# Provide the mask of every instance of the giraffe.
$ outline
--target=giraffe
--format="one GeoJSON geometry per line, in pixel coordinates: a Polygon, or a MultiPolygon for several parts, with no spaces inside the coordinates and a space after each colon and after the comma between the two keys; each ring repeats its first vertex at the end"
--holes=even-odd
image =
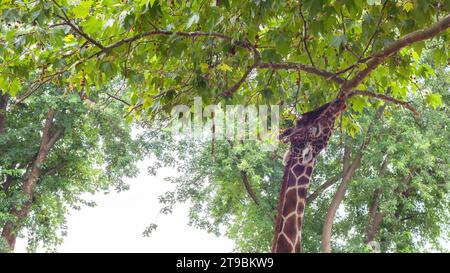
{"type": "Polygon", "coordinates": [[[337,117],[344,111],[346,106],[344,98],[338,98],[333,101],[325,104],[308,113],[303,114],[297,121],[295,126],[284,131],[279,137],[286,142],[290,141],[290,148],[285,159],[285,166],[278,207],[274,239],[273,238],[272,252],[289,252],[293,253],[301,251],[301,231],[306,201],[307,191],[315,164],[315,158],[326,146],[333,129],[334,123],[337,117]]]}

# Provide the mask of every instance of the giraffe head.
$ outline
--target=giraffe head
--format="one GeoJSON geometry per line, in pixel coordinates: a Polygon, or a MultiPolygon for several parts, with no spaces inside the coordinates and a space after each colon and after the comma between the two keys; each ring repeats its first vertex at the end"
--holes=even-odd
{"type": "Polygon", "coordinates": [[[336,119],[346,108],[345,100],[341,98],[338,98],[317,108],[312,111],[305,113],[299,118],[298,118],[294,127],[289,128],[283,132],[280,136],[281,139],[291,142],[291,151],[309,161],[316,157],[319,152],[324,148],[325,148],[332,131],[336,119]]]}

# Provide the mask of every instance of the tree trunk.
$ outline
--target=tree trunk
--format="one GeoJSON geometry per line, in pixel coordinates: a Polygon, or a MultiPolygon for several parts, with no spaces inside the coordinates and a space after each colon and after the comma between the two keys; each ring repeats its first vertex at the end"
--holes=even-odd
{"type": "MultiPolygon", "coordinates": [[[[379,203],[379,196],[383,193],[382,189],[376,189],[374,192],[371,203],[369,207],[368,219],[366,231],[366,237],[365,242],[366,244],[372,241],[375,236],[378,232],[381,225],[382,220],[385,214],[386,213],[382,211],[378,213],[379,203]]],[[[388,164],[389,158],[390,157],[386,156],[383,161],[380,168],[378,176],[380,177],[384,177],[386,169],[388,164]]]]}
{"type": "Polygon", "coordinates": [[[32,205],[33,196],[33,192],[39,180],[44,162],[50,151],[54,145],[61,137],[64,131],[64,128],[54,128],[54,122],[55,110],[48,110],[47,117],[43,129],[42,134],[40,148],[32,167],[29,173],[26,174],[24,180],[22,188],[22,193],[28,196],[28,201],[20,208],[11,207],[10,214],[17,218],[13,221],[7,221],[3,228],[2,235],[11,250],[14,250],[17,233],[16,229],[19,227],[20,223],[28,214],[32,205]]]}
{"type": "Polygon", "coordinates": [[[9,99],[9,96],[7,95],[0,95],[0,134],[1,134],[5,131],[6,127],[6,111],[9,99]]]}
{"type": "Polygon", "coordinates": [[[374,218],[373,218],[368,230],[366,234],[366,238],[365,243],[367,244],[371,242],[379,231],[381,226],[382,221],[387,212],[383,211],[379,211],[381,212],[376,212],[374,218]]]}
{"type": "Polygon", "coordinates": [[[344,198],[346,191],[348,185],[357,169],[359,168],[363,154],[361,150],[355,158],[352,163],[344,174],[342,181],[338,188],[325,218],[322,234],[322,252],[327,253],[331,252],[331,239],[332,227],[336,212],[341,202],[344,198]]]}
{"type": "Polygon", "coordinates": [[[350,154],[346,146],[346,151],[344,154],[344,172],[342,181],[338,188],[336,193],[327,212],[324,222],[322,233],[322,252],[327,253],[331,253],[331,242],[332,228],[335,216],[339,206],[344,198],[346,191],[347,187],[356,171],[360,166],[363,155],[365,150],[369,144],[370,140],[370,135],[373,128],[375,122],[379,120],[386,106],[386,103],[378,108],[375,116],[375,120],[371,122],[369,126],[362,144],[358,152],[355,156],[351,165],[348,164],[346,158],[350,158],[350,154]]]}

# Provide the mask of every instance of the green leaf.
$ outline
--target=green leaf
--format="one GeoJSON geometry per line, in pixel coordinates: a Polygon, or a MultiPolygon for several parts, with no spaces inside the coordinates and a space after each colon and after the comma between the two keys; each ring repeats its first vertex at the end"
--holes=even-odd
{"type": "Polygon", "coordinates": [[[278,52],[284,55],[288,54],[288,53],[290,49],[291,43],[290,37],[286,34],[285,33],[281,33],[276,37],[275,42],[275,46],[278,52]]]}
{"type": "Polygon", "coordinates": [[[413,9],[414,5],[412,1],[408,1],[404,3],[403,6],[403,10],[405,10],[407,12],[411,11],[413,9]]]}
{"type": "Polygon", "coordinates": [[[356,96],[351,99],[352,107],[352,109],[360,113],[362,113],[365,106],[366,107],[368,105],[366,99],[361,96],[356,96]]]}
{"type": "Polygon", "coordinates": [[[9,84],[8,79],[3,77],[0,74],[0,90],[4,95],[7,91],[8,93],[8,88],[9,84]]]}
{"type": "Polygon", "coordinates": [[[232,68],[226,64],[225,63],[221,63],[221,64],[217,66],[218,69],[222,71],[232,71],[232,68]]]}
{"type": "Polygon", "coordinates": [[[202,63],[199,65],[202,73],[206,73],[208,71],[209,65],[206,63],[202,63]]]}
{"type": "Polygon", "coordinates": [[[75,18],[85,19],[84,18],[88,16],[91,5],[92,7],[93,2],[92,0],[89,0],[85,1],[80,1],[79,5],[78,5],[72,9],[73,14],[74,12],[75,18]]]}
{"type": "Polygon", "coordinates": [[[261,57],[263,61],[272,62],[280,61],[281,60],[281,56],[275,51],[277,50],[272,49],[268,49],[263,51],[262,50],[261,57]]]}
{"type": "Polygon", "coordinates": [[[39,9],[33,12],[31,17],[32,21],[34,21],[38,18],[41,13],[41,10],[39,9]]]}
{"type": "Polygon", "coordinates": [[[74,43],[76,40],[73,34],[68,34],[70,35],[65,36],[63,39],[64,42],[68,44],[74,43]]]}
{"type": "Polygon", "coordinates": [[[338,49],[344,44],[347,42],[347,35],[343,34],[344,35],[334,36],[332,39],[330,43],[331,43],[331,45],[337,49],[338,49]]]}
{"type": "Polygon", "coordinates": [[[21,88],[21,84],[19,79],[17,78],[16,78],[10,83],[9,88],[9,92],[12,97],[16,97],[15,96],[20,89],[21,88]]]}
{"type": "Polygon", "coordinates": [[[429,93],[426,97],[426,103],[431,106],[436,110],[438,106],[441,106],[442,104],[442,98],[441,94],[437,94],[429,93]]]}
{"type": "MultiPolygon", "coordinates": [[[[106,29],[106,22],[104,26],[103,23],[96,18],[96,17],[93,16],[91,17],[82,23],[83,28],[85,32],[90,33],[95,33],[100,31],[106,29]],[[103,28],[102,26],[103,24],[103,28]]],[[[111,20],[110,18],[107,22],[111,23],[110,20],[111,20]]],[[[114,20],[111,22],[114,23],[114,20]]]]}

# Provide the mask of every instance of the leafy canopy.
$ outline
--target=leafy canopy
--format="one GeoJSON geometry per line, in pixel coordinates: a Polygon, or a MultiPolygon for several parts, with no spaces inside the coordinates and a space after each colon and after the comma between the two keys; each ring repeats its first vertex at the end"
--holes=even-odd
{"type": "MultiPolygon", "coordinates": [[[[172,105],[191,102],[194,95],[200,95],[205,103],[220,101],[227,103],[267,103],[288,105],[295,102],[298,111],[307,111],[334,97],[339,89],[339,83],[333,75],[347,80],[366,67],[367,57],[383,49],[397,39],[413,31],[429,26],[450,12],[449,1],[420,0],[368,1],[351,0],[339,1],[312,0],[296,1],[291,0],[241,1],[226,0],[208,1],[201,0],[187,1],[175,0],[169,1],[147,0],[140,1],[88,0],[75,1],[55,0],[51,1],[1,1],[0,10],[2,23],[0,27],[0,89],[21,99],[35,92],[41,92],[40,87],[50,82],[76,90],[84,88],[89,93],[116,77],[124,78],[131,88],[127,93],[130,105],[128,109],[138,118],[142,112],[151,116],[161,111],[170,111],[172,105]]],[[[390,87],[392,97],[405,98],[411,82],[418,76],[428,76],[434,74],[430,66],[417,62],[426,43],[431,46],[434,63],[444,65],[448,57],[448,31],[428,42],[419,42],[402,50],[373,72],[358,88],[384,93],[390,87]]],[[[366,99],[356,97],[353,101],[353,109],[361,113],[363,108],[372,106],[366,99]]],[[[435,108],[440,102],[440,97],[431,93],[426,101],[435,108]]]]}

